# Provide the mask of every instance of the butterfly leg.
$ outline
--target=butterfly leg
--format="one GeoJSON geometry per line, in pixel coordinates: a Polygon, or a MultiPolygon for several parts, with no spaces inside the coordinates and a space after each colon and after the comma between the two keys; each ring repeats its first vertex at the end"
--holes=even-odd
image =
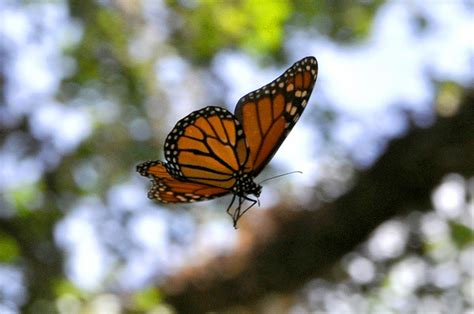
{"type": "MultiPolygon", "coordinates": [[[[237,228],[237,222],[241,216],[241,207],[243,203],[243,198],[241,197],[239,197],[239,203],[237,207],[234,211],[232,217],[233,221],[233,225],[236,230],[237,228]]],[[[235,194],[234,197],[235,199],[235,194]]]]}
{"type": "Polygon", "coordinates": [[[235,200],[236,196],[235,194],[234,194],[232,199],[226,211],[228,215],[232,217],[233,219],[233,215],[230,211],[233,204],[235,200]]]}
{"type": "Polygon", "coordinates": [[[245,196],[239,196],[239,204],[235,211],[234,212],[232,217],[233,219],[234,224],[234,228],[236,228],[237,230],[236,224],[237,226],[237,221],[251,208],[258,202],[259,203],[257,200],[252,199],[245,196]],[[252,204],[246,208],[242,211],[241,212],[241,207],[244,201],[245,200],[252,202],[252,204]]]}
{"type": "Polygon", "coordinates": [[[244,199],[253,203],[245,209],[241,213],[239,209],[239,216],[236,218],[238,219],[242,216],[251,208],[256,204],[258,203],[258,206],[260,206],[260,203],[258,199],[256,200],[249,198],[245,196],[240,199],[244,199]]]}

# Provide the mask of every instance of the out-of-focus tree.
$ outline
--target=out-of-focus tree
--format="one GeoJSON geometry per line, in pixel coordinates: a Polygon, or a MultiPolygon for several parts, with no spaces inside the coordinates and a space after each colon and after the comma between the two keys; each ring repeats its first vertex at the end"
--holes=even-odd
{"type": "MultiPolygon", "coordinates": [[[[382,135],[366,150],[378,152],[379,160],[361,169],[336,135],[339,123],[353,122],[332,105],[332,98],[324,94],[325,72],[335,71],[319,59],[317,47],[322,41],[346,50],[369,43],[378,14],[388,7],[383,1],[214,1],[71,1],[49,2],[7,2],[0,4],[0,189],[0,313],[132,313],[168,311],[199,312],[226,309],[231,312],[339,312],[419,311],[437,308],[462,312],[473,307],[472,298],[474,246],[473,223],[473,95],[462,83],[433,75],[428,110],[392,114],[406,126],[396,140],[382,135]],[[235,232],[223,211],[225,200],[172,208],[161,207],[146,199],[147,183],[133,171],[137,162],[160,157],[164,138],[175,122],[188,112],[210,104],[232,108],[237,100],[229,101],[234,85],[262,72],[266,79],[306,54],[313,54],[320,60],[321,76],[311,101],[317,109],[307,109],[308,129],[325,152],[321,173],[302,189],[284,183],[273,209],[249,212],[235,232]],[[246,69],[237,67],[242,60],[255,66],[250,76],[243,76],[246,69]],[[240,60],[229,66],[229,58],[240,60]]],[[[418,35],[438,27],[422,7],[400,6],[409,14],[418,35]]],[[[339,75],[358,77],[358,73],[344,73],[339,75]]],[[[266,173],[274,171],[272,163],[266,173]]]]}

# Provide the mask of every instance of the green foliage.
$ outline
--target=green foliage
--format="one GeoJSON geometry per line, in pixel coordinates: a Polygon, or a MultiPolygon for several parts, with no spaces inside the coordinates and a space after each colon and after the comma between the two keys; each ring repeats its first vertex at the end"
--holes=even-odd
{"type": "Polygon", "coordinates": [[[44,185],[40,182],[36,182],[31,184],[27,184],[8,192],[12,196],[13,205],[19,215],[28,215],[32,209],[37,208],[41,206],[43,191],[44,193],[44,185]]]}
{"type": "Polygon", "coordinates": [[[72,295],[78,297],[86,297],[87,293],[76,286],[70,281],[64,278],[62,278],[55,281],[53,289],[55,293],[58,297],[65,295],[72,295]]]}
{"type": "Polygon", "coordinates": [[[151,309],[155,307],[162,302],[160,293],[157,288],[149,287],[149,288],[141,290],[137,292],[133,295],[133,308],[139,311],[146,311],[151,309]]]}
{"type": "Polygon", "coordinates": [[[20,250],[17,241],[12,237],[0,231],[0,263],[7,263],[14,262],[18,257],[20,253],[20,250]]]}
{"type": "Polygon", "coordinates": [[[383,4],[383,1],[379,0],[359,2],[360,1],[330,0],[296,0],[294,3],[296,13],[292,16],[291,23],[302,27],[306,27],[311,32],[317,31],[318,33],[329,37],[334,40],[344,43],[354,43],[363,39],[368,35],[371,29],[373,21],[373,17],[379,6],[383,4]]]}
{"type": "Polygon", "coordinates": [[[126,23],[126,19],[119,10],[113,7],[101,6],[92,1],[81,1],[80,4],[71,6],[72,14],[83,19],[83,37],[77,46],[68,51],[77,63],[76,73],[64,83],[81,84],[99,90],[101,94],[107,94],[114,97],[118,101],[122,100],[126,103],[136,104],[143,102],[143,77],[140,76],[139,65],[131,61],[128,51],[129,41],[133,34],[130,25],[126,23]]]}
{"type": "Polygon", "coordinates": [[[342,43],[354,43],[365,38],[370,32],[375,12],[384,1],[378,0],[361,3],[341,0],[334,1],[324,0],[281,0],[277,1],[269,0],[250,0],[228,1],[203,0],[192,2],[186,2],[175,0],[168,0],[168,7],[173,10],[175,18],[171,22],[170,27],[172,32],[171,41],[188,58],[198,63],[206,63],[218,52],[224,49],[235,49],[243,50],[255,56],[277,58],[283,55],[284,41],[289,36],[296,26],[316,36],[324,35],[342,43]]]}
{"type": "Polygon", "coordinates": [[[463,92],[463,88],[454,82],[450,81],[445,82],[439,82],[437,91],[436,100],[436,109],[439,115],[444,116],[452,116],[456,114],[459,110],[463,92]]]}
{"type": "Polygon", "coordinates": [[[254,55],[276,54],[282,46],[284,35],[284,25],[294,10],[289,0],[276,1],[270,0],[215,1],[209,0],[197,1],[196,6],[188,7],[182,5],[177,1],[169,1],[169,6],[182,17],[183,25],[174,25],[174,37],[178,47],[182,45],[187,56],[197,61],[203,61],[208,60],[220,50],[231,48],[242,49],[254,55]]]}
{"type": "Polygon", "coordinates": [[[474,244],[474,230],[467,226],[463,224],[457,222],[451,221],[449,225],[450,226],[451,236],[453,240],[457,247],[461,249],[474,244]]]}

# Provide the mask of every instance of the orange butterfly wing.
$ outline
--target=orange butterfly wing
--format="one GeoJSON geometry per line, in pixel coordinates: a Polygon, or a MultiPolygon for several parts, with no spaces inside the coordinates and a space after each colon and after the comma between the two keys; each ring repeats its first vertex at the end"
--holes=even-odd
{"type": "Polygon", "coordinates": [[[240,122],[228,110],[218,107],[210,106],[193,112],[178,122],[165,141],[165,156],[172,176],[180,179],[228,189],[233,187],[237,180],[239,170],[243,169],[249,158],[249,150],[240,122]]]}
{"type": "Polygon", "coordinates": [[[253,169],[252,174],[255,178],[271,159],[300,117],[307,104],[317,78],[318,70],[317,60],[313,57],[307,57],[297,62],[276,79],[270,83],[242,97],[237,104],[235,111],[235,115],[242,124],[250,151],[250,158],[249,163],[253,169]]]}
{"type": "Polygon", "coordinates": [[[137,171],[143,176],[149,177],[153,184],[147,196],[151,199],[155,199],[164,203],[194,202],[206,200],[225,195],[229,193],[228,189],[219,188],[197,183],[178,180],[172,176],[163,162],[159,161],[147,161],[137,166],[137,171]]]}
{"type": "Polygon", "coordinates": [[[165,142],[165,156],[167,163],[159,161],[148,161],[137,166],[137,170],[141,175],[152,178],[153,184],[148,196],[163,202],[187,202],[204,200],[224,195],[230,193],[240,176],[251,171],[250,167],[245,169],[249,156],[249,151],[240,122],[230,112],[223,108],[210,106],[193,112],[178,122],[168,136],[165,142]]]}

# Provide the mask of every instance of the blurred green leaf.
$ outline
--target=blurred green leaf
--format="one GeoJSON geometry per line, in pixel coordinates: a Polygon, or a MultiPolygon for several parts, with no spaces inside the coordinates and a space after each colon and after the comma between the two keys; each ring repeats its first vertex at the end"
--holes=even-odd
{"type": "Polygon", "coordinates": [[[284,23],[288,18],[292,11],[291,4],[287,1],[260,0],[247,0],[244,6],[244,11],[248,21],[248,26],[252,31],[246,34],[242,39],[242,44],[245,49],[254,53],[263,54],[278,50],[282,45],[284,29],[284,23]]]}
{"type": "Polygon", "coordinates": [[[18,214],[25,216],[29,215],[33,209],[40,207],[44,188],[42,183],[37,182],[32,184],[26,184],[20,187],[8,192],[12,195],[13,202],[18,214]]]}
{"type": "Polygon", "coordinates": [[[149,310],[156,306],[160,303],[162,302],[160,293],[159,293],[158,289],[150,287],[150,288],[145,289],[138,292],[133,295],[133,300],[134,306],[136,310],[143,311],[149,310]]]}
{"type": "Polygon", "coordinates": [[[452,238],[453,238],[454,242],[458,248],[463,248],[474,243],[474,230],[463,224],[451,221],[449,225],[450,225],[450,229],[452,238]]]}
{"type": "Polygon", "coordinates": [[[290,23],[307,28],[309,32],[317,30],[316,34],[327,36],[336,41],[350,44],[365,39],[368,35],[372,28],[373,22],[373,18],[377,10],[385,1],[378,0],[359,2],[353,1],[335,0],[331,1],[327,0],[294,0],[295,13],[291,18],[290,23]]]}
{"type": "Polygon", "coordinates": [[[12,262],[19,256],[20,252],[20,250],[17,241],[12,237],[6,234],[0,232],[0,263],[7,263],[12,262]]]}
{"type": "Polygon", "coordinates": [[[448,117],[456,114],[459,110],[462,97],[463,91],[462,87],[455,83],[451,81],[446,81],[438,83],[438,89],[436,97],[436,110],[440,116],[448,117]]]}
{"type": "Polygon", "coordinates": [[[64,278],[60,278],[62,279],[55,281],[53,290],[54,288],[55,295],[59,297],[59,296],[66,295],[66,294],[73,295],[79,297],[84,297],[86,293],[82,290],[76,286],[70,281],[64,278]]]}

